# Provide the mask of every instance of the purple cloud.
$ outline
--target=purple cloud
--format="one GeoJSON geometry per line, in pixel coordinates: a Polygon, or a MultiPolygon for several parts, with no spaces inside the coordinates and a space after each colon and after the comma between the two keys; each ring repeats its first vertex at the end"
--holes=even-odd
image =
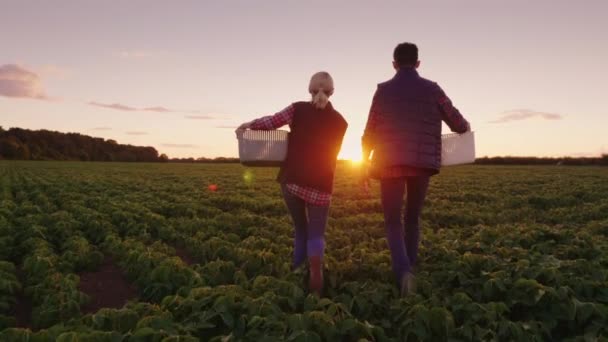
{"type": "Polygon", "coordinates": [[[45,100],[50,100],[43,88],[40,77],[35,73],[15,64],[6,64],[0,66],[0,96],[20,98],[27,98],[45,100]]]}
{"type": "Polygon", "coordinates": [[[148,133],[149,132],[139,131],[129,131],[125,133],[128,135],[135,135],[133,136],[147,135],[148,133]]]}
{"type": "Polygon", "coordinates": [[[562,115],[556,113],[542,112],[525,109],[517,109],[503,112],[498,119],[489,122],[492,123],[505,123],[515,121],[519,121],[528,119],[536,117],[546,120],[559,120],[564,119],[562,115]]]}
{"type": "Polygon", "coordinates": [[[198,145],[188,144],[180,144],[166,143],[161,145],[164,147],[175,148],[196,148],[200,147],[198,145]]]}
{"type": "Polygon", "coordinates": [[[117,103],[109,104],[105,104],[92,101],[88,103],[89,105],[94,106],[111,109],[123,111],[137,111],[138,109],[136,108],[117,103]]]}

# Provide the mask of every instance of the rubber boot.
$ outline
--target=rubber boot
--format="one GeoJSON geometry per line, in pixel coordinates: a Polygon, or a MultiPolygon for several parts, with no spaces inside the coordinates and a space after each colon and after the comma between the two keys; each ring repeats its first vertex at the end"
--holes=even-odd
{"type": "Polygon", "coordinates": [[[313,256],[308,258],[309,264],[309,291],[320,296],[323,288],[323,278],[322,261],[320,256],[313,256]]]}

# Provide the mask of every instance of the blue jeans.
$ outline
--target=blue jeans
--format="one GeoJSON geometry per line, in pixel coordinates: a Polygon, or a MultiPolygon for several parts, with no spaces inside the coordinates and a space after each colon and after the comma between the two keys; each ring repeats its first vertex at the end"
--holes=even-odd
{"type": "Polygon", "coordinates": [[[416,263],[418,251],[420,230],[419,223],[419,219],[427,192],[430,178],[429,176],[416,176],[418,177],[389,178],[381,180],[381,193],[385,222],[385,226],[388,245],[391,253],[392,265],[393,271],[399,281],[404,273],[411,271],[411,267],[416,263]],[[403,202],[406,185],[407,185],[407,201],[404,216],[404,225],[401,221],[403,202]]]}
{"type": "Polygon", "coordinates": [[[308,257],[315,256],[323,257],[325,245],[324,235],[328,216],[329,206],[316,206],[308,203],[288,191],[284,184],[281,187],[286,205],[291,215],[295,230],[294,243],[293,268],[300,266],[308,257]]]}

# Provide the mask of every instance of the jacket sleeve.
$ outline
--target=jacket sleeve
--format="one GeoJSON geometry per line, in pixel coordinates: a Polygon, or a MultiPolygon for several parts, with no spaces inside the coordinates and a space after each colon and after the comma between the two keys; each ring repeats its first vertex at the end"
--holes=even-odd
{"type": "Polygon", "coordinates": [[[378,104],[379,98],[379,87],[375,93],[373,97],[365,129],[362,138],[362,142],[363,160],[368,160],[371,153],[374,148],[375,144],[375,138],[376,132],[375,132],[380,113],[378,104]]]}
{"type": "Polygon", "coordinates": [[[448,125],[452,132],[460,133],[464,133],[470,130],[470,126],[469,122],[465,119],[458,109],[454,107],[451,101],[447,96],[443,90],[437,84],[437,104],[441,113],[443,121],[448,125]]]}
{"type": "Polygon", "coordinates": [[[273,115],[265,116],[258,119],[252,121],[249,128],[255,130],[273,130],[282,127],[282,126],[291,124],[294,115],[295,109],[293,105],[289,105],[289,106],[273,115]]]}

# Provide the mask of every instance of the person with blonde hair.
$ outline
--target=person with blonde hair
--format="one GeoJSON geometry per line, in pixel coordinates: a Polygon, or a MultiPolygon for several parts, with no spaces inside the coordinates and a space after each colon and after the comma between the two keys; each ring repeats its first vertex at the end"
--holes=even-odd
{"type": "Polygon", "coordinates": [[[318,72],[311,77],[308,89],[312,100],[293,103],[274,115],[266,116],[240,125],[237,129],[237,135],[246,129],[259,130],[273,130],[286,125],[290,126],[289,140],[286,159],[280,169],[278,177],[286,205],[291,215],[295,231],[293,261],[292,266],[294,271],[308,261],[309,281],[309,291],[320,295],[323,287],[323,260],[325,245],[324,238],[330,203],[337,157],[348,124],[339,112],[334,109],[328,98],[334,93],[333,79],[328,72],[318,72]]]}

